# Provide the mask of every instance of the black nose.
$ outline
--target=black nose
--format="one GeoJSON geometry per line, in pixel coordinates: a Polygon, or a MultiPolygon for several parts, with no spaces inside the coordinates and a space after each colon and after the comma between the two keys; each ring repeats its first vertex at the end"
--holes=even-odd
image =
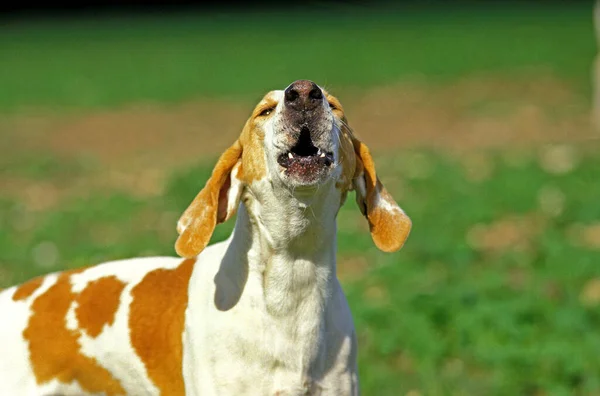
{"type": "Polygon", "coordinates": [[[293,83],[285,90],[284,97],[285,105],[295,110],[310,110],[314,109],[322,104],[323,94],[321,90],[314,82],[307,80],[298,80],[293,83]]]}

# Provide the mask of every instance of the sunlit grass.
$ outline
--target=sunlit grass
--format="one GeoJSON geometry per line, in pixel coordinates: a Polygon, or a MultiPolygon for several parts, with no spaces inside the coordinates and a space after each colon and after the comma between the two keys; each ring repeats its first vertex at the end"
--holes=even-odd
{"type": "MultiPolygon", "coordinates": [[[[564,144],[525,150],[474,151],[458,156],[423,150],[401,150],[376,156],[380,178],[413,220],[414,228],[406,246],[396,255],[377,251],[351,194],[339,215],[339,274],[349,299],[358,332],[362,390],[365,395],[444,395],[599,394],[600,306],[600,158],[593,148],[598,140],[591,140],[588,149],[564,144]]],[[[404,79],[434,86],[491,72],[505,77],[517,74],[516,85],[530,76],[553,75],[581,92],[588,91],[591,61],[595,50],[590,5],[528,7],[513,5],[471,9],[408,10],[353,7],[295,13],[178,15],[7,22],[0,36],[0,112],[113,107],[142,102],[174,103],[202,96],[259,97],[269,88],[279,88],[298,78],[310,78],[332,90],[387,85],[404,79]]],[[[100,161],[57,155],[52,151],[11,152],[11,133],[0,131],[3,154],[0,165],[6,172],[0,194],[0,287],[17,283],[39,274],[133,256],[174,255],[176,220],[207,179],[213,163],[209,158],[187,170],[164,170],[166,183],[144,189],[94,185],[94,181],[110,178],[100,161]]],[[[508,91],[469,103],[466,112],[475,118],[488,115],[502,121],[531,98],[508,91]]],[[[548,90],[548,113],[563,125],[578,98],[567,95],[553,102],[562,91],[548,90]]],[[[234,224],[232,220],[217,227],[212,242],[228,237],[234,224]]],[[[501,133],[504,129],[483,127],[479,134],[501,133]]],[[[143,185],[143,177],[133,170],[127,175],[143,185]]],[[[525,128],[512,120],[506,128],[525,128]]],[[[544,122],[533,129],[546,131],[544,122]]]]}
{"type": "Polygon", "coordinates": [[[331,89],[380,85],[413,79],[439,83],[478,73],[524,74],[534,76],[541,70],[570,80],[583,90],[587,90],[591,63],[595,50],[590,6],[581,4],[530,6],[515,3],[502,7],[490,5],[469,9],[459,7],[438,9],[434,7],[417,10],[391,6],[342,6],[289,13],[192,13],[161,16],[131,16],[8,22],[3,26],[0,41],[0,112],[39,107],[68,108],[117,106],[133,102],[177,102],[203,96],[261,96],[265,90],[284,86],[299,78],[313,79],[331,89]]]}
{"type": "MultiPolygon", "coordinates": [[[[459,158],[423,151],[401,151],[397,155],[377,157],[381,178],[412,218],[415,227],[404,249],[395,254],[380,253],[374,246],[351,195],[339,215],[339,271],[350,301],[359,336],[362,385],[364,394],[395,395],[418,389],[425,394],[522,394],[542,390],[553,395],[577,389],[585,394],[600,391],[597,329],[600,324],[600,277],[599,186],[594,181],[600,172],[600,161],[571,146],[559,146],[513,155],[502,152],[485,155],[488,171],[475,173],[471,154],[459,158]],[[562,156],[563,166],[549,167],[546,157],[561,150],[572,154],[562,156]]],[[[173,255],[176,219],[210,174],[209,162],[171,176],[162,194],[149,198],[135,198],[125,193],[90,194],[86,199],[71,199],[46,212],[31,213],[19,202],[3,201],[1,214],[2,284],[14,283],[41,273],[113,259],[143,255],[173,255]]],[[[223,240],[232,229],[233,220],[218,227],[212,241],[223,240]]]]}

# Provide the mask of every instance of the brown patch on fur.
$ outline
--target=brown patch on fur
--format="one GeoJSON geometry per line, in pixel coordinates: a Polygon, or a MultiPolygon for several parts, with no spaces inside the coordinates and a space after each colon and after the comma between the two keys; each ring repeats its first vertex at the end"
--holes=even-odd
{"type": "Polygon", "coordinates": [[[364,197],[360,196],[361,192],[357,191],[357,202],[361,211],[368,221],[373,240],[378,248],[386,252],[392,252],[400,249],[409,235],[412,223],[409,218],[398,206],[394,200],[381,183],[377,177],[374,162],[367,146],[354,136],[353,132],[350,128],[340,101],[335,97],[326,92],[324,92],[340,128],[340,162],[343,168],[341,177],[336,185],[342,192],[342,205],[346,197],[345,192],[352,188],[352,182],[361,177],[365,183],[366,191],[364,197]]]}
{"type": "Polygon", "coordinates": [[[376,174],[374,162],[367,146],[357,139],[354,139],[354,147],[358,159],[355,178],[363,178],[366,189],[366,195],[362,198],[357,190],[357,201],[361,210],[368,220],[372,238],[376,246],[381,250],[385,252],[393,252],[399,250],[404,244],[410,232],[412,224],[410,219],[400,208],[378,179],[376,174]]]}
{"type": "Polygon", "coordinates": [[[340,140],[341,144],[340,151],[340,162],[343,166],[342,173],[340,179],[336,185],[336,187],[343,189],[345,191],[351,189],[352,185],[353,177],[355,172],[356,166],[356,158],[354,153],[352,150],[352,143],[350,139],[343,135],[340,140]]]}
{"type": "Polygon", "coordinates": [[[266,173],[266,165],[263,146],[264,134],[259,128],[255,128],[254,121],[251,119],[247,121],[240,137],[240,142],[243,148],[242,159],[242,165],[239,176],[241,180],[248,184],[265,177],[266,173]]]}
{"type": "Polygon", "coordinates": [[[89,283],[83,291],[78,295],[76,300],[78,304],[75,313],[81,329],[86,331],[89,336],[96,337],[101,333],[105,325],[112,325],[119,306],[121,293],[126,285],[114,276],[111,276],[98,279],[89,283]]]}
{"type": "Polygon", "coordinates": [[[76,381],[85,392],[96,393],[104,393],[108,395],[121,395],[126,393],[117,379],[94,359],[81,354],[79,342],[80,332],[66,329],[66,314],[77,296],[72,290],[70,279],[71,275],[79,271],[63,272],[58,278],[55,284],[44,293],[35,299],[31,307],[32,313],[27,327],[23,332],[24,338],[28,341],[31,365],[38,384],[42,384],[55,379],[63,383],[69,383],[76,381]]]}
{"type": "Polygon", "coordinates": [[[185,395],[182,368],[182,349],[185,314],[188,298],[188,285],[195,261],[191,259],[186,259],[178,267],[171,269],[158,269],[148,273],[139,284],[134,287],[131,293],[133,298],[131,305],[129,322],[131,342],[134,349],[146,367],[149,376],[163,396],[176,395],[185,395]]]}
{"type": "Polygon", "coordinates": [[[44,280],[44,277],[37,277],[19,286],[15,291],[12,297],[13,301],[19,301],[24,300],[31,296],[42,284],[44,280]]]}
{"type": "Polygon", "coordinates": [[[340,162],[342,166],[342,173],[336,186],[344,191],[350,190],[352,187],[352,183],[356,168],[356,154],[355,154],[352,140],[353,138],[351,131],[345,126],[341,129],[340,138],[340,149],[339,153],[340,157],[340,162]]]}
{"type": "Polygon", "coordinates": [[[339,162],[342,166],[342,174],[339,181],[336,183],[336,187],[344,193],[352,188],[352,181],[355,173],[356,163],[356,155],[354,151],[353,140],[354,138],[352,130],[349,128],[348,121],[346,117],[342,106],[339,100],[334,96],[325,91],[324,91],[326,98],[337,121],[337,124],[340,130],[340,141],[339,162]]]}
{"type": "Polygon", "coordinates": [[[229,148],[221,155],[214,168],[211,176],[208,180],[205,186],[198,194],[180,218],[178,225],[178,231],[180,235],[176,242],[175,247],[177,253],[182,257],[189,258],[194,257],[200,253],[207,245],[218,222],[219,194],[223,193],[227,194],[227,191],[223,192],[222,187],[227,181],[232,170],[242,155],[242,147],[239,141],[235,141],[233,145],[229,148]]]}
{"type": "MultiPolygon", "coordinates": [[[[379,199],[388,203],[387,205],[394,205],[395,209],[389,209],[380,205],[372,205],[370,211],[368,211],[368,218],[373,240],[378,248],[386,252],[393,252],[399,250],[404,244],[410,232],[412,225],[411,221],[408,217],[397,205],[387,190],[382,188],[379,199]]],[[[367,208],[370,208],[368,203],[367,208]]]]}
{"type": "Polygon", "coordinates": [[[269,92],[265,96],[255,107],[251,115],[246,122],[240,136],[239,140],[243,148],[242,163],[238,177],[247,184],[265,177],[267,173],[265,156],[264,151],[264,132],[262,128],[262,124],[266,118],[260,117],[261,111],[277,106],[277,102],[273,97],[273,92],[269,92]]]}
{"type": "Polygon", "coordinates": [[[216,225],[229,219],[236,212],[237,204],[231,212],[227,212],[228,204],[227,200],[229,188],[231,184],[231,173],[235,166],[239,163],[237,178],[247,185],[266,176],[266,164],[263,145],[264,133],[259,126],[264,121],[258,116],[263,109],[276,105],[267,93],[264,100],[257,105],[251,116],[246,122],[239,139],[220,156],[206,185],[195,198],[180,218],[178,229],[180,235],[176,242],[175,247],[177,254],[185,258],[191,258],[196,256],[205,248],[209,241],[216,225]]]}

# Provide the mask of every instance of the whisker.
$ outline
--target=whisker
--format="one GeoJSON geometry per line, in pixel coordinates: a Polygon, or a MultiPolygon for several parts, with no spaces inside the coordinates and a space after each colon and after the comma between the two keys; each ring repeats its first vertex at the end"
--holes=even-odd
{"type": "Polygon", "coordinates": [[[347,128],[348,128],[348,130],[354,134],[354,131],[347,122],[342,119],[338,120],[347,128]]]}

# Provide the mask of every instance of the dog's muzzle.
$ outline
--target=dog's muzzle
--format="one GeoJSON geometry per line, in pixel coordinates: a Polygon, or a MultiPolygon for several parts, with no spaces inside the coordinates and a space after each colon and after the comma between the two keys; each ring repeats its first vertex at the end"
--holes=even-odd
{"type": "Polygon", "coordinates": [[[284,133],[289,134],[289,141],[293,142],[289,150],[280,154],[277,159],[278,164],[285,169],[285,174],[299,181],[308,183],[315,182],[329,170],[334,161],[331,132],[332,128],[332,120],[330,114],[328,114],[323,92],[320,87],[310,80],[298,80],[290,85],[284,92],[284,102],[283,119],[286,125],[284,133]]]}

